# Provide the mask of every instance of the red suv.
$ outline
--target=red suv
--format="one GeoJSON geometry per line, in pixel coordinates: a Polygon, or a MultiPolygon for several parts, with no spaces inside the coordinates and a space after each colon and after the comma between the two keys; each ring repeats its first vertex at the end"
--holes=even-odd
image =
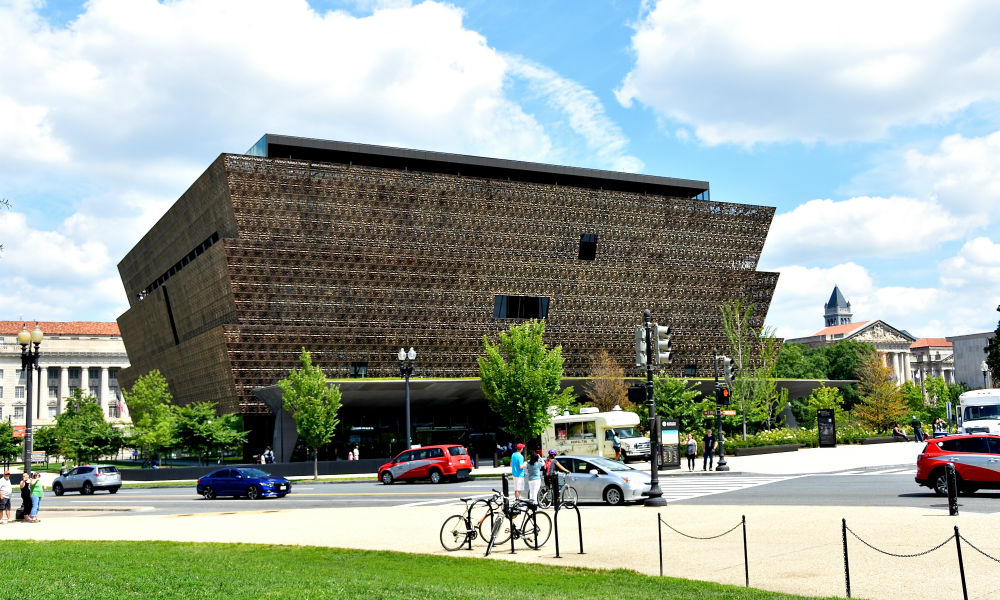
{"type": "Polygon", "coordinates": [[[459,445],[437,445],[415,448],[401,452],[392,461],[381,466],[378,473],[379,478],[386,486],[396,480],[428,479],[433,483],[439,483],[446,478],[461,480],[468,478],[472,468],[472,462],[465,448],[459,445]]]}
{"type": "Polygon", "coordinates": [[[939,495],[947,495],[946,470],[945,465],[950,462],[955,465],[959,488],[962,493],[972,493],[981,488],[1000,488],[1000,435],[956,435],[930,440],[917,460],[917,473],[915,480],[919,485],[931,488],[939,495]]]}

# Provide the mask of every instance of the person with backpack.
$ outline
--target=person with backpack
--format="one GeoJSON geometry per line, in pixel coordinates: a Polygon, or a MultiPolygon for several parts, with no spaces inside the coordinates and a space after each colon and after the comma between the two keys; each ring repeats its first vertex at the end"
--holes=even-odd
{"type": "MultiPolygon", "coordinates": [[[[556,460],[557,453],[555,449],[550,449],[548,453],[548,459],[545,463],[544,469],[545,481],[546,485],[555,492],[558,492],[559,487],[558,478],[558,471],[560,470],[567,474],[570,471],[556,460]]],[[[554,503],[556,496],[553,496],[554,503]]]]}

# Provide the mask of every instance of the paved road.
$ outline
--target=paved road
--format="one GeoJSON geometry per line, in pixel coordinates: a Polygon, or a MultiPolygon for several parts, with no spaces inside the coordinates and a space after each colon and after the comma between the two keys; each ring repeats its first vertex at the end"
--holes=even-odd
{"type": "MultiPolygon", "coordinates": [[[[488,495],[492,488],[499,488],[500,481],[479,479],[466,482],[437,485],[416,483],[385,486],[375,482],[324,483],[304,481],[295,483],[291,494],[283,499],[265,499],[254,502],[243,499],[223,498],[209,501],[195,495],[193,488],[122,489],[115,495],[99,492],[90,497],[70,493],[58,498],[48,494],[42,509],[79,510],[81,516],[90,516],[141,512],[153,514],[186,514],[343,507],[404,507],[458,503],[458,497],[488,495]]],[[[668,503],[696,505],[799,506],[899,506],[947,509],[946,500],[913,483],[914,470],[910,468],[891,469],[787,476],[769,475],[714,474],[685,477],[664,477],[661,482],[668,503]]],[[[1000,513],[1000,492],[984,492],[960,498],[960,510],[978,513],[1000,513]]]]}

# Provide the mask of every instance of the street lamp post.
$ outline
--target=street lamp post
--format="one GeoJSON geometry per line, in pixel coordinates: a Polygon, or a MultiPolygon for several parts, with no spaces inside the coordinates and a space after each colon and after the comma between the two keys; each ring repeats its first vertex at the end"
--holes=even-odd
{"type": "Polygon", "coordinates": [[[985,360],[981,363],[980,367],[983,374],[984,383],[983,388],[985,389],[989,387],[987,378],[989,369],[988,365],[985,360]]]}
{"type": "Polygon", "coordinates": [[[26,376],[26,415],[24,445],[24,476],[31,475],[31,466],[33,434],[32,430],[33,424],[32,387],[33,371],[38,368],[39,348],[44,335],[37,322],[34,329],[30,334],[24,325],[22,331],[18,333],[17,340],[21,347],[22,369],[26,376]],[[30,348],[33,343],[34,349],[30,348]]]}
{"type": "Polygon", "coordinates": [[[411,347],[408,352],[401,348],[398,353],[398,359],[400,363],[400,370],[401,376],[405,378],[405,403],[406,449],[412,448],[411,439],[410,397],[410,393],[409,378],[413,374],[416,355],[415,349],[411,347]]]}

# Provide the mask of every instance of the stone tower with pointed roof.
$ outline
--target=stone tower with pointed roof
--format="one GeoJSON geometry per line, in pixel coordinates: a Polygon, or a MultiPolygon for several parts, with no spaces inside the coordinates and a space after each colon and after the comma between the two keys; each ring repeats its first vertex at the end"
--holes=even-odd
{"type": "Polygon", "coordinates": [[[824,306],[825,308],[825,326],[829,327],[837,325],[850,324],[853,316],[850,303],[848,303],[836,284],[829,300],[824,306]]]}

